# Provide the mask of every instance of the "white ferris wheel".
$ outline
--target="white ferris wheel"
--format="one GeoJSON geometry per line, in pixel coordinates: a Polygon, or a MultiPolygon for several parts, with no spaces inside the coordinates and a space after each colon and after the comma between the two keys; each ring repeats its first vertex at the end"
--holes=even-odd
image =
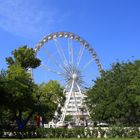
{"type": "Polygon", "coordinates": [[[100,75],[101,74],[103,70],[102,71],[102,66],[97,55],[95,51],[87,41],[80,37],[80,36],[70,32],[56,32],[50,34],[46,36],[36,45],[35,50],[37,54],[42,61],[42,65],[40,66],[44,68],[44,73],[46,72],[50,73],[45,76],[45,74],[39,76],[44,78],[49,76],[55,80],[63,80],[64,87],[64,93],[66,97],[65,105],[62,109],[62,114],[60,120],[62,122],[64,122],[66,115],[70,115],[74,117],[72,118],[76,120],[82,118],[87,119],[89,116],[89,112],[84,102],[84,88],[82,87],[86,86],[87,82],[91,82],[89,79],[93,80],[94,75],[95,71],[98,71],[100,75]]]}

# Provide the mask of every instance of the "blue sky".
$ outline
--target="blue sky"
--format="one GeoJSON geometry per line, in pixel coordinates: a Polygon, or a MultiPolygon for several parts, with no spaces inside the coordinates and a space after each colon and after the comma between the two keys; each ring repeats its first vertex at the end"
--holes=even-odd
{"type": "Polygon", "coordinates": [[[117,60],[122,61],[140,59],[140,0],[0,0],[0,69],[6,69],[5,57],[10,56],[11,51],[18,47],[26,44],[30,47],[34,47],[37,43],[40,40],[46,35],[52,32],[61,31],[68,31],[73,32],[81,36],[89,42],[93,47],[96,51],[99,57],[104,69],[110,68],[110,64],[117,61],[117,60]]]}

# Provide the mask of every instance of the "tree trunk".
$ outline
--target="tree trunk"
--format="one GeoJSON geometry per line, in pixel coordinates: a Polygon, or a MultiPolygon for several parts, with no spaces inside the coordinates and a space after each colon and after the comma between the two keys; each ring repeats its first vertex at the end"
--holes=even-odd
{"type": "Polygon", "coordinates": [[[17,116],[16,117],[16,122],[19,130],[21,130],[25,129],[26,126],[29,120],[33,114],[33,110],[26,119],[22,120],[22,111],[19,111],[19,115],[17,116]]]}

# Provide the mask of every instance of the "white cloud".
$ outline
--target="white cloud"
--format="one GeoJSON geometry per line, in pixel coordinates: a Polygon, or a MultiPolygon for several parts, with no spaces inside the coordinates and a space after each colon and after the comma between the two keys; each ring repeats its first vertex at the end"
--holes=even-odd
{"type": "Polygon", "coordinates": [[[50,5],[48,4],[44,6],[38,1],[32,0],[0,0],[0,28],[1,28],[13,34],[17,34],[16,35],[28,38],[33,38],[44,34],[49,32],[54,29],[57,24],[57,26],[61,25],[64,15],[60,15],[59,11],[55,9],[50,5]]]}

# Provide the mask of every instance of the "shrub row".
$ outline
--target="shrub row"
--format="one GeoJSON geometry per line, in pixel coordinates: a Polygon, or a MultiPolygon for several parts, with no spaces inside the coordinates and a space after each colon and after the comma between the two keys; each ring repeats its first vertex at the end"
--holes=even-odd
{"type": "Polygon", "coordinates": [[[0,137],[3,138],[3,137],[6,138],[32,138],[37,137],[37,134],[36,129],[27,129],[23,130],[0,130],[0,137]]]}
{"type": "Polygon", "coordinates": [[[116,137],[125,138],[140,138],[140,128],[136,127],[111,127],[110,129],[109,127],[107,131],[106,129],[106,136],[110,138],[116,137]]]}
{"type": "Polygon", "coordinates": [[[75,128],[71,129],[61,128],[49,128],[31,129],[21,130],[23,131],[15,130],[8,131],[4,130],[0,130],[0,137],[5,137],[22,138],[96,138],[105,137],[112,138],[116,137],[125,138],[140,138],[140,129],[135,127],[131,128],[115,127],[103,128],[97,127],[99,128],[75,128]]]}

